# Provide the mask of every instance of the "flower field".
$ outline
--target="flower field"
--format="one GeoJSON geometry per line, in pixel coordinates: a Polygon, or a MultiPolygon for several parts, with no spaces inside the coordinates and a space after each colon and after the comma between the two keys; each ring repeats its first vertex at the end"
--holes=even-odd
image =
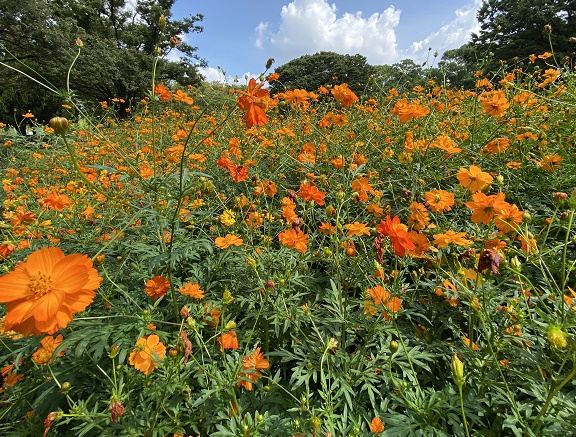
{"type": "Polygon", "coordinates": [[[477,76],[476,90],[458,90],[430,81],[403,94],[388,88],[368,97],[357,96],[344,84],[309,92],[297,89],[270,96],[266,82],[283,79],[273,73],[240,87],[175,89],[160,83],[126,118],[115,117],[115,101],[103,102],[97,115],[88,116],[69,105],[47,126],[35,125],[33,135],[23,137],[7,126],[2,126],[2,203],[0,276],[0,434],[8,436],[426,436],[483,435],[551,436],[576,434],[576,245],[574,215],[576,208],[576,77],[570,68],[554,66],[529,74],[516,69],[490,77],[477,76]]]}

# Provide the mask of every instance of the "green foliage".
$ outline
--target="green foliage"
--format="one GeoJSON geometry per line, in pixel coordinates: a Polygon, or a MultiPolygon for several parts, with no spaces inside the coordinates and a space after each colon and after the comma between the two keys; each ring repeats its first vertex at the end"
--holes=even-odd
{"type": "Polygon", "coordinates": [[[313,55],[306,55],[288,62],[274,70],[281,78],[270,85],[271,94],[275,94],[290,89],[301,89],[316,92],[320,86],[327,86],[347,83],[350,89],[359,96],[369,94],[370,77],[375,73],[374,68],[366,62],[366,58],[361,55],[342,55],[332,52],[320,52],[313,55]]]}
{"type": "Polygon", "coordinates": [[[178,62],[163,58],[159,60],[157,79],[182,85],[199,84],[201,79],[197,72],[196,62],[202,63],[195,54],[197,48],[182,42],[175,48],[170,47],[170,37],[203,31],[197,24],[203,17],[199,14],[179,20],[170,20],[171,10],[175,0],[138,0],[132,10],[127,1],[95,0],[56,0],[49,2],[41,0],[27,0],[19,1],[1,0],[0,5],[0,61],[4,63],[0,68],[0,77],[4,85],[0,93],[0,120],[9,123],[34,106],[39,122],[45,122],[55,114],[66,99],[68,69],[77,52],[76,39],[80,38],[84,44],[83,51],[70,76],[70,90],[87,105],[116,98],[124,101],[117,109],[119,115],[126,116],[126,109],[146,96],[152,77],[152,64],[158,50],[165,54],[177,49],[182,55],[178,62]],[[52,96],[36,81],[40,81],[61,92],[60,98],[52,96]],[[17,68],[34,79],[25,78],[11,68],[17,68]],[[160,16],[169,18],[164,26],[160,26],[160,16]]]}
{"type": "MultiPolygon", "coordinates": [[[[564,57],[573,57],[574,43],[569,40],[576,35],[576,1],[572,0],[557,1],[553,0],[485,0],[477,14],[477,18],[480,24],[480,30],[477,34],[473,34],[470,44],[474,46],[480,58],[486,57],[490,53],[491,62],[487,65],[485,71],[496,70],[501,60],[511,65],[516,65],[518,61],[525,62],[530,55],[538,55],[552,50],[552,44],[557,63],[564,64],[564,57]],[[546,30],[546,26],[550,26],[550,31],[546,30]]],[[[545,65],[544,61],[538,61],[539,66],[545,65]]]]}

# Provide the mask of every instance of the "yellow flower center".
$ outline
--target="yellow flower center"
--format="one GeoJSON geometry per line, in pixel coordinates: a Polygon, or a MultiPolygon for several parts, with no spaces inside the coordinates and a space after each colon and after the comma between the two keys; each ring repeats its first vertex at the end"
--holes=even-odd
{"type": "Polygon", "coordinates": [[[54,282],[51,275],[49,275],[39,272],[38,273],[30,277],[29,285],[29,289],[34,293],[34,298],[36,299],[40,298],[49,292],[53,290],[54,282]]]}

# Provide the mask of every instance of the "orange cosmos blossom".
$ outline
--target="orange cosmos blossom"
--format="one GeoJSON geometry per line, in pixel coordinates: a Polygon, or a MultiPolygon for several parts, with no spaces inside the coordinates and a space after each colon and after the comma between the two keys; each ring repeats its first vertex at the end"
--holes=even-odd
{"type": "Polygon", "coordinates": [[[252,390],[253,384],[262,377],[260,370],[269,369],[270,365],[269,361],[264,358],[264,354],[260,352],[260,346],[249,356],[243,356],[243,369],[251,373],[241,371],[240,376],[249,380],[244,380],[238,381],[237,386],[243,386],[247,390],[252,390]]]}
{"type": "Polygon", "coordinates": [[[404,256],[408,250],[414,250],[416,246],[411,240],[406,225],[400,223],[400,219],[397,215],[392,219],[388,213],[386,220],[382,220],[380,224],[375,229],[384,236],[388,236],[391,240],[394,252],[398,256],[404,256]]]}
{"type": "Polygon", "coordinates": [[[159,361],[164,359],[166,352],[166,348],[160,341],[158,335],[153,334],[146,337],[142,337],[138,340],[135,348],[129,357],[129,364],[133,366],[138,370],[148,375],[157,367],[159,361]]]}
{"type": "Polygon", "coordinates": [[[358,100],[358,98],[354,92],[348,88],[348,84],[342,84],[340,85],[335,85],[331,91],[331,92],[335,99],[344,106],[351,107],[354,102],[358,100]]]}
{"type": "Polygon", "coordinates": [[[306,201],[314,201],[316,204],[321,206],[325,204],[324,200],[323,200],[327,193],[321,191],[315,186],[309,183],[306,184],[301,184],[300,188],[298,192],[298,196],[306,201]]]}
{"type": "Polygon", "coordinates": [[[450,211],[452,206],[454,205],[454,194],[444,190],[435,189],[425,193],[426,204],[431,211],[435,212],[442,213],[446,211],[450,211]]]}
{"type": "Polygon", "coordinates": [[[461,186],[468,189],[473,192],[477,191],[481,189],[488,184],[492,183],[493,179],[490,174],[482,171],[480,167],[472,165],[469,169],[464,168],[460,168],[457,174],[457,178],[461,186]]]}
{"type": "Polygon", "coordinates": [[[503,91],[500,90],[496,91],[489,91],[484,93],[480,96],[481,104],[484,113],[491,115],[495,117],[500,117],[504,115],[506,111],[510,106],[505,95],[503,91]]]}
{"type": "Polygon", "coordinates": [[[228,234],[224,237],[217,237],[215,240],[215,246],[221,249],[226,249],[233,245],[236,246],[240,246],[243,244],[243,240],[241,238],[231,234],[228,234]]]}
{"type": "MultiPolygon", "coordinates": [[[[43,365],[48,364],[51,360],[54,352],[61,343],[64,337],[60,334],[55,338],[51,336],[47,336],[41,340],[41,347],[35,351],[32,355],[32,359],[36,364],[43,365]]],[[[64,351],[61,351],[57,356],[59,357],[64,356],[64,351]]]]}
{"type": "Polygon", "coordinates": [[[470,220],[475,223],[480,223],[489,224],[495,215],[501,214],[504,210],[508,210],[511,206],[508,202],[505,201],[505,194],[501,192],[493,195],[487,195],[479,191],[472,196],[472,201],[466,203],[465,205],[469,208],[473,210],[472,215],[470,220]]]}
{"type": "Polygon", "coordinates": [[[145,285],[145,292],[155,300],[165,295],[170,287],[170,283],[165,277],[161,276],[155,276],[147,281],[145,285]]]}
{"type": "Polygon", "coordinates": [[[236,92],[243,95],[238,98],[238,107],[243,110],[246,110],[244,117],[247,127],[266,125],[268,118],[264,110],[267,108],[267,101],[269,97],[269,91],[262,88],[263,82],[257,84],[255,79],[251,78],[249,82],[247,92],[238,90],[236,92]]]}
{"type": "Polygon", "coordinates": [[[237,336],[234,330],[227,332],[222,334],[217,340],[220,346],[220,350],[224,352],[224,349],[228,349],[237,350],[239,346],[237,336]]]}
{"type": "Polygon", "coordinates": [[[308,238],[308,234],[303,233],[301,230],[291,229],[282,232],[277,236],[280,242],[290,248],[294,248],[301,253],[305,253],[307,249],[308,238]]]}
{"type": "Polygon", "coordinates": [[[44,198],[40,200],[41,205],[42,205],[59,212],[63,211],[63,209],[69,207],[71,204],[71,202],[67,195],[61,194],[51,193],[44,198]]]}
{"type": "Polygon", "coordinates": [[[178,289],[181,294],[198,299],[200,299],[204,298],[204,292],[197,283],[186,283],[178,289]]]}
{"type": "Polygon", "coordinates": [[[93,300],[95,296],[94,290],[100,286],[102,279],[87,256],[79,254],[65,255],[58,247],[39,249],[30,255],[27,261],[17,266],[11,273],[0,277],[0,302],[6,302],[7,314],[4,323],[5,331],[13,330],[25,335],[45,333],[53,334],[73,320],[73,314],[84,310],[93,300]]]}
{"type": "Polygon", "coordinates": [[[401,122],[407,122],[414,118],[421,117],[426,115],[430,112],[428,107],[424,107],[420,106],[416,103],[408,103],[406,97],[397,102],[391,112],[396,115],[398,115],[401,122]]]}
{"type": "Polygon", "coordinates": [[[370,430],[376,434],[382,433],[383,432],[385,428],[383,423],[381,419],[377,417],[374,417],[370,424],[370,430]]]}

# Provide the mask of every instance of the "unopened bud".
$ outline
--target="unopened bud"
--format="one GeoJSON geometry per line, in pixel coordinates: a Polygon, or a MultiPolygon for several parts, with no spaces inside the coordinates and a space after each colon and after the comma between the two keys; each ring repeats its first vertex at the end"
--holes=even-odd
{"type": "Polygon", "coordinates": [[[268,70],[272,65],[275,61],[275,59],[273,58],[269,58],[266,63],[265,66],[266,69],[268,70]]]}
{"type": "Polygon", "coordinates": [[[451,365],[452,377],[457,386],[461,388],[464,383],[464,362],[460,361],[455,352],[452,357],[451,365]]]}
{"type": "Polygon", "coordinates": [[[49,126],[53,129],[56,134],[61,136],[65,135],[69,128],[69,123],[67,119],[63,117],[53,117],[49,122],[49,126]]]}
{"type": "Polygon", "coordinates": [[[398,350],[399,346],[398,342],[393,340],[391,341],[390,342],[389,347],[391,352],[394,353],[398,350]]]}
{"type": "Polygon", "coordinates": [[[562,331],[560,327],[555,326],[551,326],[547,333],[547,338],[550,344],[558,348],[564,348],[567,346],[566,333],[562,331]]]}
{"type": "Polygon", "coordinates": [[[167,18],[165,16],[161,16],[159,19],[159,26],[160,30],[164,30],[166,27],[167,22],[167,18]]]}
{"type": "Polygon", "coordinates": [[[226,289],[223,294],[222,303],[225,305],[227,305],[233,302],[234,300],[234,298],[230,291],[227,289],[226,289]]]}

